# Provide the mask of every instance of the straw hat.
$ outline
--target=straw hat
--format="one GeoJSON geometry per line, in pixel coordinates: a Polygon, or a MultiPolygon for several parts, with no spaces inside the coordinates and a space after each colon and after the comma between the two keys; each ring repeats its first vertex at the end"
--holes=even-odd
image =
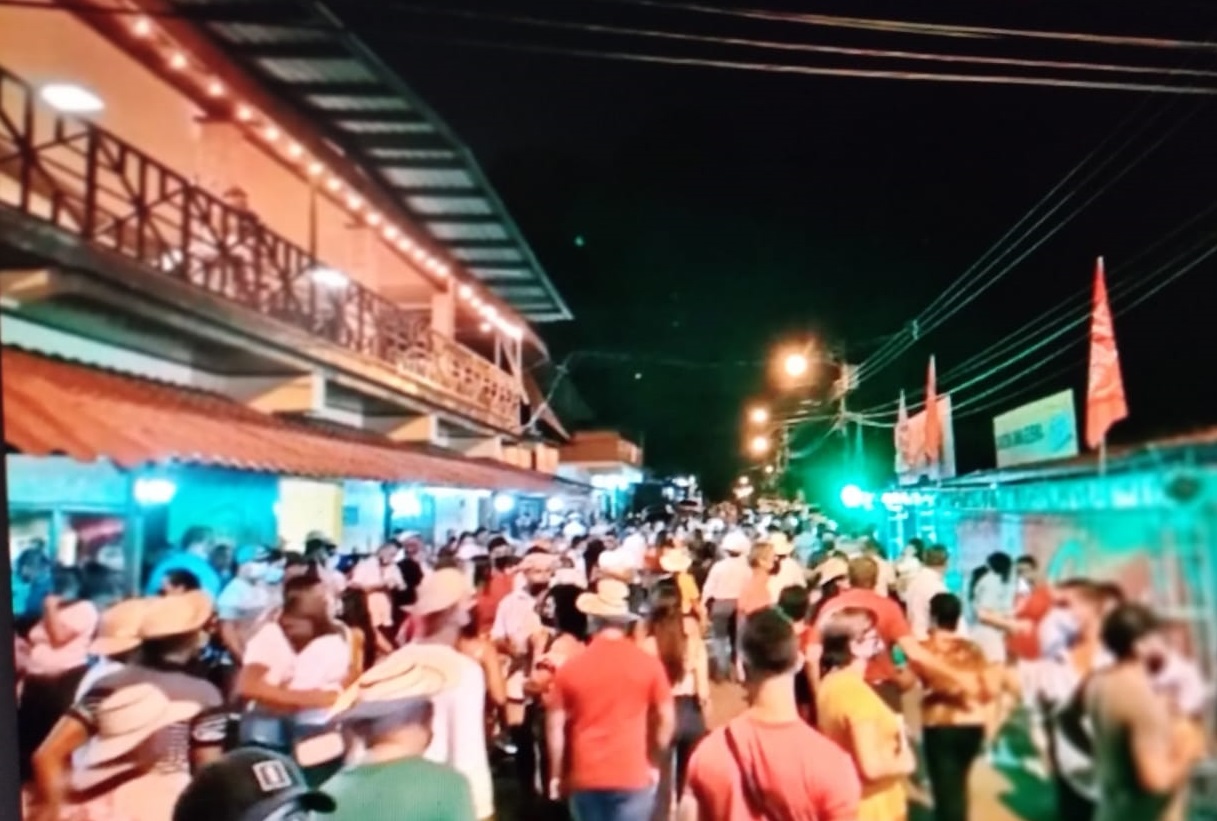
{"type": "Polygon", "coordinates": [[[416,603],[407,609],[414,615],[424,616],[444,611],[471,598],[473,592],[465,574],[456,568],[445,568],[433,572],[425,576],[417,589],[416,603]]]}
{"type": "Polygon", "coordinates": [[[738,556],[746,554],[751,549],[751,541],[746,534],[739,530],[732,530],[724,535],[721,542],[721,547],[723,551],[730,555],[738,556]]]}
{"type": "Polygon", "coordinates": [[[198,702],[174,702],[159,688],[151,684],[139,683],[121,688],[108,696],[97,706],[94,718],[96,734],[84,749],[84,764],[88,769],[80,773],[74,781],[73,787],[83,791],[134,767],[134,764],[113,765],[117,760],[132,752],[159,730],[174,724],[188,721],[201,713],[202,707],[198,702]]]}
{"type": "Polygon", "coordinates": [[[585,615],[602,618],[623,619],[635,619],[636,615],[629,608],[629,586],[623,582],[613,579],[602,579],[597,583],[595,592],[585,592],[576,598],[576,608],[585,615]]]}
{"type": "Polygon", "coordinates": [[[816,571],[817,575],[816,586],[821,587],[831,581],[849,577],[849,564],[844,560],[837,557],[833,557],[828,559],[819,566],[816,571]]]}
{"type": "Polygon", "coordinates": [[[692,565],[692,559],[685,550],[678,548],[670,548],[663,551],[659,557],[658,562],[661,569],[668,573],[678,574],[686,571],[692,565]]]}
{"type": "Polygon", "coordinates": [[[789,556],[794,552],[794,545],[783,532],[776,532],[771,533],[768,540],[772,546],[777,557],[782,558],[789,556]]]}
{"type": "Polygon", "coordinates": [[[213,616],[213,605],[210,597],[205,591],[195,590],[183,594],[159,597],[150,600],[140,627],[141,638],[147,640],[182,635],[202,630],[213,616]]]}
{"type": "Polygon", "coordinates": [[[411,702],[426,700],[454,688],[460,680],[462,656],[450,647],[427,644],[407,644],[362,674],[359,679],[341,694],[329,713],[330,720],[376,719],[399,713],[411,702]]]}
{"type": "Polygon", "coordinates": [[[602,575],[623,581],[631,580],[635,573],[635,569],[632,557],[620,549],[606,550],[600,554],[597,565],[602,575]]]}
{"type": "Polygon", "coordinates": [[[107,609],[102,614],[96,637],[90,645],[89,651],[92,655],[106,657],[118,655],[136,649],[142,642],[142,626],[146,615],[155,600],[144,598],[135,598],[118,602],[107,609]]]}

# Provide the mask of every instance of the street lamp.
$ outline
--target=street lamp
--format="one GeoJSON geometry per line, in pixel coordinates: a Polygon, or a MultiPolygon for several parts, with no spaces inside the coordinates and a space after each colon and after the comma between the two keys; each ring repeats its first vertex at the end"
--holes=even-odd
{"type": "Polygon", "coordinates": [[[783,370],[786,375],[792,378],[799,378],[806,375],[809,369],[810,365],[809,357],[804,353],[800,352],[791,352],[784,357],[783,362],[783,370]]]}
{"type": "Polygon", "coordinates": [[[762,425],[768,422],[770,418],[769,410],[764,407],[758,406],[751,409],[749,413],[749,419],[753,424],[762,425]]]}
{"type": "Polygon", "coordinates": [[[773,465],[766,465],[764,469],[764,473],[768,475],[773,474],[775,469],[773,465]]]}
{"type": "Polygon", "coordinates": [[[755,455],[762,455],[768,452],[771,444],[769,438],[764,435],[757,435],[750,440],[749,448],[755,455]]]}

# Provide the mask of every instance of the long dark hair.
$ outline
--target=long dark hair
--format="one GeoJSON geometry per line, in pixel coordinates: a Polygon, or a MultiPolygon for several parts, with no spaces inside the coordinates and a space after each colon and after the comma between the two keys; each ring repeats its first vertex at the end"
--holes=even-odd
{"type": "Polygon", "coordinates": [[[678,586],[673,582],[666,580],[656,586],[651,598],[648,622],[649,630],[656,643],[658,654],[671,684],[676,684],[684,678],[686,670],[687,638],[684,627],[682,601],[678,586]]]}
{"type": "Polygon", "coordinates": [[[377,647],[375,631],[367,604],[366,595],[364,591],[349,587],[341,596],[341,606],[340,621],[349,627],[360,630],[363,635],[363,669],[367,670],[375,663],[377,647]]]}
{"type": "Polygon", "coordinates": [[[998,551],[991,554],[986,561],[987,567],[1002,579],[1003,583],[1009,583],[1013,571],[1014,563],[1011,556],[1004,552],[998,551]]]}
{"type": "Polygon", "coordinates": [[[576,599],[585,591],[576,585],[570,584],[559,584],[550,588],[545,595],[552,604],[554,616],[554,622],[553,626],[558,632],[567,634],[581,641],[587,641],[588,625],[587,616],[576,608],[576,599]]]}

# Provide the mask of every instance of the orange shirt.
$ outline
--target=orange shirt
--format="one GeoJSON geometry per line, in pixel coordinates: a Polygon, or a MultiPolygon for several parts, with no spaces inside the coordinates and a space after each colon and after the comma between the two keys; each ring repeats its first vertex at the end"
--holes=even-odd
{"type": "Polygon", "coordinates": [[[649,722],[652,709],[672,699],[671,688],[661,663],[628,637],[619,639],[596,636],[584,651],[566,661],[557,672],[551,692],[551,709],[565,710],[567,719],[568,785],[571,790],[633,790],[646,788],[651,782],[649,722]]]}
{"type": "Polygon", "coordinates": [[[773,602],[769,592],[768,582],[769,578],[768,574],[762,576],[754,573],[745,583],[737,603],[738,611],[745,616],[772,606],[773,602]]]}
{"type": "Polygon", "coordinates": [[[1007,642],[1010,653],[1013,657],[1023,660],[1038,660],[1041,654],[1038,633],[1039,624],[1053,607],[1053,594],[1049,585],[1041,583],[1035,585],[1030,592],[1018,603],[1015,613],[1015,619],[1029,621],[1033,626],[1029,632],[1015,632],[1008,635],[1007,642]]]}
{"type": "Polygon", "coordinates": [[[856,821],[861,789],[853,761],[843,750],[819,732],[799,720],[778,724],[763,723],[745,713],[709,735],[696,746],[688,767],[687,788],[700,806],[699,818],[717,821],[764,821],[775,818],[827,821],[856,821]],[[759,814],[750,805],[743,786],[746,773],[758,803],[765,807],[765,814],[759,814]],[[738,763],[727,744],[726,729],[731,730],[740,758],[738,763]]]}
{"type": "Polygon", "coordinates": [[[874,684],[895,679],[897,671],[890,651],[898,642],[911,634],[911,628],[904,613],[896,602],[873,591],[860,588],[849,588],[830,600],[818,617],[814,630],[818,642],[820,629],[831,614],[844,608],[857,608],[869,610],[875,615],[877,632],[885,644],[885,649],[869,661],[866,673],[866,680],[874,684]]]}

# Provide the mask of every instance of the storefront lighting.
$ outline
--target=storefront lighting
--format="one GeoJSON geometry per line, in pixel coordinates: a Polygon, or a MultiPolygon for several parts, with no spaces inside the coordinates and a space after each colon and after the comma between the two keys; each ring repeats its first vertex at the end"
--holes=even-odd
{"type": "Polygon", "coordinates": [[[307,170],[309,175],[314,177],[321,175],[324,171],[324,166],[321,162],[314,160],[308,164],[307,170]]]}
{"type": "Polygon", "coordinates": [[[340,180],[336,177],[331,176],[327,180],[325,186],[328,191],[332,192],[336,192],[340,189],[342,184],[340,180]]]}
{"type": "Polygon", "coordinates": [[[134,486],[134,495],[136,502],[142,506],[167,505],[175,496],[177,487],[173,481],[162,478],[143,477],[136,480],[134,486]]]}
{"type": "Polygon", "coordinates": [[[553,496],[546,499],[546,510],[551,513],[561,513],[565,508],[565,501],[561,497],[553,496]]]}
{"type": "Polygon", "coordinates": [[[493,500],[494,511],[501,514],[507,513],[513,510],[515,506],[515,498],[508,494],[497,494],[493,500]]]}
{"type": "Polygon", "coordinates": [[[458,290],[459,297],[464,300],[468,300],[472,297],[473,293],[472,287],[466,284],[462,284],[458,290]]]}
{"type": "Polygon", "coordinates": [[[169,59],[169,67],[174,70],[179,71],[184,70],[188,65],[187,57],[181,51],[172,53],[169,59]]]}
{"type": "Polygon", "coordinates": [[[389,506],[394,516],[405,518],[414,518],[422,515],[422,504],[418,494],[411,490],[398,490],[390,493],[389,506]]]}
{"type": "Polygon", "coordinates": [[[269,124],[262,130],[262,135],[267,142],[275,143],[281,136],[281,132],[279,128],[273,124],[269,124]]]}
{"type": "Polygon", "coordinates": [[[855,509],[869,506],[873,501],[873,494],[863,491],[857,484],[848,484],[843,487],[840,492],[840,498],[841,502],[846,508],[855,509]]]}
{"type": "Polygon", "coordinates": [[[357,211],[362,207],[363,201],[359,195],[351,193],[353,194],[348,195],[346,199],[346,205],[349,210],[357,211]]]}
{"type": "Polygon", "coordinates": [[[222,97],[225,92],[225,88],[222,82],[218,80],[212,80],[207,87],[207,91],[208,95],[214,98],[222,97]]]}
{"type": "Polygon", "coordinates": [[[391,242],[395,240],[400,233],[400,230],[394,225],[389,224],[385,226],[382,232],[383,235],[386,240],[391,242]]]}
{"type": "Polygon", "coordinates": [[[77,114],[97,113],[104,109],[104,103],[100,97],[91,91],[79,85],[68,83],[53,83],[42,87],[39,94],[42,100],[56,110],[64,113],[77,114]]]}
{"type": "Polygon", "coordinates": [[[293,143],[288,146],[287,153],[290,158],[295,159],[299,159],[304,153],[303,149],[298,143],[293,143]]]}
{"type": "Polygon", "coordinates": [[[247,105],[242,104],[237,106],[235,115],[237,120],[243,122],[248,122],[253,119],[254,113],[247,105]]]}
{"type": "Polygon", "coordinates": [[[346,287],[349,283],[349,277],[343,272],[333,268],[321,266],[312,269],[310,272],[310,278],[318,285],[324,288],[332,290],[338,290],[346,287]]]}
{"type": "Polygon", "coordinates": [[[152,33],[153,29],[151,21],[146,17],[137,17],[133,22],[131,28],[134,35],[142,38],[147,37],[152,33]]]}
{"type": "Polygon", "coordinates": [[[379,212],[373,211],[369,211],[365,217],[366,223],[371,227],[375,228],[382,222],[382,218],[379,212]]]}

